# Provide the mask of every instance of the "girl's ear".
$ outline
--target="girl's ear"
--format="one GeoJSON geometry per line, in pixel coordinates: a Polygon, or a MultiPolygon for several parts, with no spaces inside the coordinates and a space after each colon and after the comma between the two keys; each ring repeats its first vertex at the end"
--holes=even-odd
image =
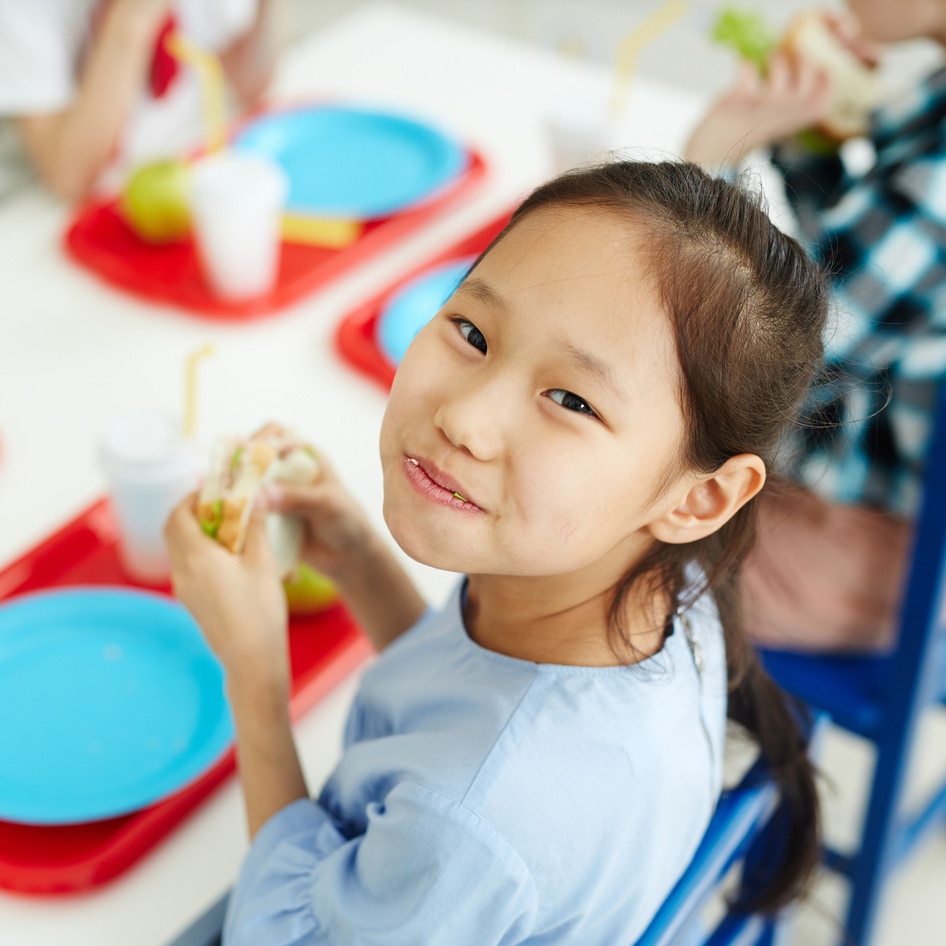
{"type": "Polygon", "coordinates": [[[761,490],[766,478],[765,464],[755,454],[741,454],[730,458],[713,473],[701,478],[691,486],[681,501],[649,524],[648,529],[655,539],[666,543],[681,544],[698,540],[718,530],[747,502],[761,490]]]}

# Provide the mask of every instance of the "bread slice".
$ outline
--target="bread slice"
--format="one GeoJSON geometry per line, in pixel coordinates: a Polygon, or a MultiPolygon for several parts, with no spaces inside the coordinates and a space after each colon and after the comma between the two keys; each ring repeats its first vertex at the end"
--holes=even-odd
{"type": "Polygon", "coordinates": [[[790,56],[801,56],[828,72],[831,84],[831,95],[826,116],[816,128],[833,141],[840,142],[852,137],[864,135],[868,131],[870,114],[879,104],[882,90],[876,67],[865,62],[836,35],[821,12],[812,10],[801,13],[791,21],[781,43],[781,48],[790,56]]]}
{"type": "MultiPolygon", "coordinates": [[[[257,494],[269,482],[282,482],[302,484],[314,481],[318,477],[319,465],[315,451],[284,432],[267,431],[245,440],[234,437],[223,438],[214,443],[209,462],[207,476],[198,498],[197,515],[205,531],[231,552],[239,555],[244,547],[249,520],[257,494]]],[[[302,523],[291,517],[270,512],[266,521],[267,536],[282,576],[290,575],[298,562],[303,535],[302,523]]]]}

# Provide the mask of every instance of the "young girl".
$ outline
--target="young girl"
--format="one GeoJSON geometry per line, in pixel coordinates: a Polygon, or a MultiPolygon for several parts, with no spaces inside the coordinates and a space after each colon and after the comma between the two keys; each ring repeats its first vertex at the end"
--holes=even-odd
{"type": "Polygon", "coordinates": [[[760,902],[773,907],[795,896],[817,856],[812,774],[792,717],[744,644],[730,591],[752,534],[752,499],[764,485],[765,463],[820,358],[826,290],[802,250],[738,189],[687,164],[614,163],[568,174],[535,190],[412,345],[399,368],[381,431],[385,520],[400,547],[419,561],[465,575],[442,610],[428,610],[386,546],[328,468],[314,485],[271,492],[263,505],[300,516],[308,526],[304,558],[333,577],[382,655],[365,675],[349,718],[344,757],[316,800],[309,800],[289,724],[285,602],[257,510],[244,556],[234,557],[204,536],[187,501],[173,513],[167,528],[177,593],[194,614],[226,670],[252,846],[231,899],[224,943],[491,944],[631,944],[690,862],[720,794],[725,717],[728,713],[752,730],[783,781],[795,820],[784,862],[760,902]]]}

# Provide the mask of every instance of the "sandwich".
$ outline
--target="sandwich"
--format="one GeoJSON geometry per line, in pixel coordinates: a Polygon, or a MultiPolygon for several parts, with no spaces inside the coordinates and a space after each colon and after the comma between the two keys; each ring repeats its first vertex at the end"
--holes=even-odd
{"type": "Polygon", "coordinates": [[[812,146],[833,147],[850,138],[864,135],[868,131],[870,113],[880,104],[882,89],[876,63],[843,39],[827,14],[817,10],[805,11],[794,17],[781,37],[774,33],[759,15],[727,8],[720,14],[714,26],[712,36],[715,41],[733,48],[743,58],[751,62],[765,75],[770,57],[777,51],[782,51],[791,59],[803,58],[827,72],[830,80],[830,97],[825,116],[813,130],[815,135],[802,135],[803,141],[812,146]]]}
{"type": "Polygon", "coordinates": [[[881,87],[875,62],[865,60],[849,45],[843,41],[824,15],[816,11],[808,11],[794,18],[781,42],[781,47],[791,59],[800,56],[824,69],[830,77],[831,92],[827,112],[816,128],[829,139],[837,143],[868,133],[870,114],[880,103],[881,87]]]}
{"type": "MultiPolygon", "coordinates": [[[[257,494],[267,483],[278,482],[302,484],[314,481],[320,471],[316,451],[285,432],[274,428],[267,428],[249,438],[226,437],[217,441],[211,451],[206,478],[198,497],[197,516],[205,532],[234,554],[240,554],[244,547],[249,520],[257,494]]],[[[290,576],[298,563],[303,535],[302,524],[295,518],[270,512],[266,518],[267,535],[282,577],[290,576]]]]}

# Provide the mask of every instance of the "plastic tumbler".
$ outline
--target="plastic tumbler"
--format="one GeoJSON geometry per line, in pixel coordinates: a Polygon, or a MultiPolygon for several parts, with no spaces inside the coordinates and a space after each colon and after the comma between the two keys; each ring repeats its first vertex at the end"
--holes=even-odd
{"type": "Polygon", "coordinates": [[[229,149],[206,156],[192,167],[190,200],[193,231],[204,276],[211,290],[223,300],[240,301],[264,296],[271,292],[275,284],[279,264],[281,220],[289,189],[288,176],[278,163],[259,155],[229,149]]]}
{"type": "Polygon", "coordinates": [[[107,427],[98,444],[99,459],[109,481],[111,503],[118,522],[120,537],[119,552],[122,566],[130,578],[145,584],[160,585],[167,582],[171,570],[163,530],[166,519],[174,506],[198,485],[200,466],[194,445],[183,437],[180,419],[171,412],[156,408],[139,408],[117,418],[107,427]]]}

